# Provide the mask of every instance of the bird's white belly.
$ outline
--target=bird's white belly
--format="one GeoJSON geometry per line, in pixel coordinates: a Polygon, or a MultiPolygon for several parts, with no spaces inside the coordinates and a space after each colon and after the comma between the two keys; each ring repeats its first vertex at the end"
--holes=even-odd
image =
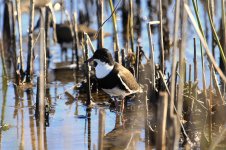
{"type": "Polygon", "coordinates": [[[102,90],[111,96],[119,96],[124,97],[130,94],[126,92],[127,91],[122,90],[117,87],[112,88],[114,89],[102,89],[102,90]]]}

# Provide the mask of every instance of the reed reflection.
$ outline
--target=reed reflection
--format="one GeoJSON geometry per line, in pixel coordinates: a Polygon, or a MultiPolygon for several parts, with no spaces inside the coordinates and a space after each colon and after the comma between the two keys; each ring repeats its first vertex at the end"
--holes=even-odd
{"type": "Polygon", "coordinates": [[[21,150],[23,150],[25,147],[24,148],[25,144],[25,140],[24,131],[25,133],[24,126],[24,92],[19,89],[20,90],[19,94],[20,92],[20,97],[21,99],[19,103],[20,115],[21,119],[20,117],[21,121],[20,119],[21,124],[20,127],[21,125],[20,132],[21,132],[20,139],[20,146],[19,146],[21,150]]]}
{"type": "Polygon", "coordinates": [[[88,133],[87,139],[87,143],[88,141],[87,146],[88,150],[91,150],[91,143],[92,145],[91,138],[91,108],[88,107],[86,110],[87,122],[88,122],[87,127],[88,132],[87,135],[88,133]]]}
{"type": "MultiPolygon", "coordinates": [[[[1,127],[4,126],[5,114],[6,106],[7,98],[6,94],[7,95],[8,86],[7,83],[8,80],[6,76],[5,77],[3,72],[2,79],[2,98],[3,102],[2,100],[1,116],[1,127]]],[[[0,129],[0,149],[2,145],[2,131],[4,130],[0,129]]]]}
{"type": "Polygon", "coordinates": [[[34,99],[33,96],[33,91],[32,89],[28,89],[27,91],[26,89],[27,99],[28,107],[29,117],[30,133],[31,140],[32,150],[36,150],[37,149],[36,140],[35,125],[34,111],[33,106],[34,104],[32,103],[34,99]]]}
{"type": "Polygon", "coordinates": [[[100,109],[99,112],[99,121],[98,128],[99,126],[98,131],[98,148],[99,150],[103,150],[103,140],[105,133],[105,110],[104,109],[100,109]]]}

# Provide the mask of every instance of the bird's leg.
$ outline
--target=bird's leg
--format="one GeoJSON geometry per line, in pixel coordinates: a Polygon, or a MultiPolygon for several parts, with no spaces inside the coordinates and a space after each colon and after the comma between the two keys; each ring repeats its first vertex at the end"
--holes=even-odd
{"type": "Polygon", "coordinates": [[[115,105],[116,111],[119,107],[119,104],[117,99],[118,98],[114,97],[115,105]]]}
{"type": "Polygon", "coordinates": [[[121,108],[120,112],[123,113],[124,111],[124,99],[122,99],[121,102],[121,108]]]}
{"type": "Polygon", "coordinates": [[[125,102],[125,98],[124,97],[120,97],[121,101],[121,110],[120,110],[122,114],[124,112],[125,102]]]}
{"type": "Polygon", "coordinates": [[[65,58],[66,63],[68,59],[67,52],[67,48],[64,48],[65,58]]]}
{"type": "Polygon", "coordinates": [[[63,48],[61,44],[61,61],[63,61],[63,48]]]}
{"type": "Polygon", "coordinates": [[[121,111],[120,109],[121,115],[121,122],[123,127],[125,127],[124,124],[125,126],[126,119],[124,117],[124,111],[126,100],[125,102],[125,97],[120,97],[121,101],[121,111]]]}

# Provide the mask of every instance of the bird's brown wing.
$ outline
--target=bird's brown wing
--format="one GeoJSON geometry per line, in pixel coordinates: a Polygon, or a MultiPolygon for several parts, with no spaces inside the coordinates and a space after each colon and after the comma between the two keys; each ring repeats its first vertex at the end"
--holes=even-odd
{"type": "Polygon", "coordinates": [[[129,90],[134,91],[136,91],[140,89],[140,87],[138,83],[137,84],[136,80],[130,71],[121,65],[117,63],[114,65],[116,65],[118,72],[119,70],[118,74],[122,80],[129,89],[129,90]]]}

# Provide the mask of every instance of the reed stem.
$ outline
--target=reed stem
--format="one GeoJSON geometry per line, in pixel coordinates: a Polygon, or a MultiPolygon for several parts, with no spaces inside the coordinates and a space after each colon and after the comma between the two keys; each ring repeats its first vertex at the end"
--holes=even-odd
{"type": "Polygon", "coordinates": [[[23,77],[24,72],[24,68],[23,61],[24,63],[23,57],[22,38],[22,33],[21,18],[21,10],[20,5],[21,7],[20,0],[16,0],[17,17],[18,24],[19,34],[19,46],[20,54],[19,52],[20,64],[20,73],[22,76],[23,77]]]}
{"type": "Polygon", "coordinates": [[[101,48],[104,47],[103,32],[103,28],[101,27],[103,22],[103,12],[104,14],[103,10],[104,4],[104,0],[98,0],[96,1],[97,3],[97,13],[98,23],[98,27],[99,31],[98,36],[97,48],[101,48]]]}
{"type": "Polygon", "coordinates": [[[41,49],[40,50],[40,82],[39,99],[40,97],[39,104],[39,110],[40,114],[39,118],[39,149],[44,149],[44,124],[45,120],[44,120],[45,102],[45,85],[46,83],[45,78],[46,72],[45,74],[46,64],[46,47],[45,40],[45,13],[46,9],[45,7],[43,8],[42,6],[41,11],[41,24],[40,33],[41,31],[40,40],[40,45],[41,49]]]}
{"type": "Polygon", "coordinates": [[[28,41],[28,47],[27,62],[27,76],[26,80],[27,82],[31,82],[31,79],[33,75],[33,59],[34,61],[33,54],[33,49],[34,45],[33,38],[34,22],[34,0],[30,0],[30,12],[29,16],[30,14],[29,26],[28,41]]]}
{"type": "Polygon", "coordinates": [[[118,34],[117,23],[116,16],[116,12],[113,13],[114,9],[114,7],[112,1],[113,0],[109,0],[109,4],[110,4],[111,11],[113,14],[112,18],[114,30],[114,41],[116,45],[116,50],[119,52],[120,51],[118,39],[118,34]]]}
{"type": "Polygon", "coordinates": [[[149,50],[150,48],[149,58],[151,66],[151,72],[152,70],[151,76],[151,80],[153,88],[154,90],[155,88],[155,67],[154,52],[154,46],[153,42],[152,35],[151,25],[154,24],[158,24],[161,22],[155,21],[147,23],[147,29],[149,41],[149,50]]]}
{"type": "Polygon", "coordinates": [[[135,67],[135,77],[138,82],[139,80],[139,63],[140,59],[139,61],[140,46],[137,46],[136,50],[136,54],[135,67]]]}
{"type": "MultiPolygon", "coordinates": [[[[182,19],[181,21],[183,22],[181,32],[182,32],[181,39],[181,43],[179,49],[179,74],[180,74],[178,90],[177,95],[177,107],[178,115],[180,116],[182,115],[183,103],[184,97],[183,99],[184,87],[184,83],[186,68],[184,68],[185,60],[185,53],[187,37],[187,15],[185,11],[184,7],[182,7],[182,19]]],[[[183,3],[187,3],[187,0],[182,1],[184,2],[181,1],[181,5],[183,3]]],[[[181,132],[180,128],[178,128],[177,133],[178,134],[181,132]]],[[[178,122],[178,127],[180,123],[178,122]]],[[[175,40],[174,42],[176,42],[175,40]]]]}
{"type": "Polygon", "coordinates": [[[133,53],[134,51],[134,30],[133,32],[134,28],[133,15],[133,0],[129,0],[129,29],[130,33],[129,31],[130,35],[130,39],[131,49],[133,53]]]}
{"type": "Polygon", "coordinates": [[[76,62],[77,69],[79,69],[79,62],[78,49],[79,45],[78,30],[77,20],[77,16],[76,12],[74,12],[73,17],[73,22],[74,20],[73,24],[74,28],[73,26],[74,38],[74,46],[75,50],[76,62]]]}
{"type": "Polygon", "coordinates": [[[214,26],[213,19],[211,16],[210,8],[210,4],[209,0],[207,0],[208,6],[208,15],[210,22],[211,28],[215,39],[220,50],[220,54],[223,62],[224,64],[225,67],[226,65],[226,58],[223,50],[218,37],[217,34],[216,30],[214,26]]]}
{"type": "Polygon", "coordinates": [[[91,103],[91,91],[90,86],[91,88],[90,77],[90,69],[91,69],[88,60],[87,62],[89,56],[88,51],[88,37],[87,33],[84,33],[85,47],[85,61],[87,61],[86,63],[86,71],[87,69],[86,76],[86,81],[87,79],[86,87],[87,97],[86,104],[88,107],[91,103]]]}
{"type": "Polygon", "coordinates": [[[210,86],[209,90],[210,88],[209,94],[209,98],[210,96],[208,103],[208,124],[209,128],[208,129],[209,139],[209,143],[211,146],[212,140],[212,108],[213,94],[213,88],[212,84],[213,78],[213,67],[211,64],[210,69],[210,86]]]}
{"type": "Polygon", "coordinates": [[[214,67],[219,74],[222,80],[222,81],[226,83],[226,78],[222,71],[221,70],[218,66],[215,60],[211,54],[205,39],[202,34],[196,23],[195,19],[194,18],[188,5],[186,4],[184,4],[184,6],[189,17],[190,18],[193,25],[197,33],[200,38],[201,42],[204,47],[206,51],[206,55],[207,53],[209,63],[212,63],[214,67]]]}
{"type": "Polygon", "coordinates": [[[175,92],[175,88],[176,80],[175,82],[176,72],[176,60],[177,54],[176,52],[178,40],[177,40],[179,24],[180,4],[180,0],[177,0],[176,3],[176,7],[174,23],[174,37],[173,41],[174,41],[173,47],[173,51],[172,56],[173,56],[172,61],[172,68],[171,72],[172,72],[171,80],[170,103],[170,113],[171,123],[172,123],[170,128],[173,130],[173,131],[170,136],[172,138],[172,142],[170,146],[172,150],[173,149],[178,149],[179,141],[180,134],[179,136],[176,129],[178,128],[176,118],[174,114],[174,108],[175,92]]]}
{"type": "MultiPolygon", "coordinates": [[[[159,12],[160,24],[160,46],[161,50],[160,57],[161,61],[160,59],[160,68],[163,73],[164,73],[164,67],[165,69],[164,64],[165,66],[164,62],[164,58],[165,60],[164,55],[164,51],[165,53],[164,49],[163,36],[164,36],[163,33],[163,26],[162,11],[162,0],[159,0],[159,6],[160,14],[159,12]]],[[[174,43],[176,42],[175,40],[174,43]]]]}

